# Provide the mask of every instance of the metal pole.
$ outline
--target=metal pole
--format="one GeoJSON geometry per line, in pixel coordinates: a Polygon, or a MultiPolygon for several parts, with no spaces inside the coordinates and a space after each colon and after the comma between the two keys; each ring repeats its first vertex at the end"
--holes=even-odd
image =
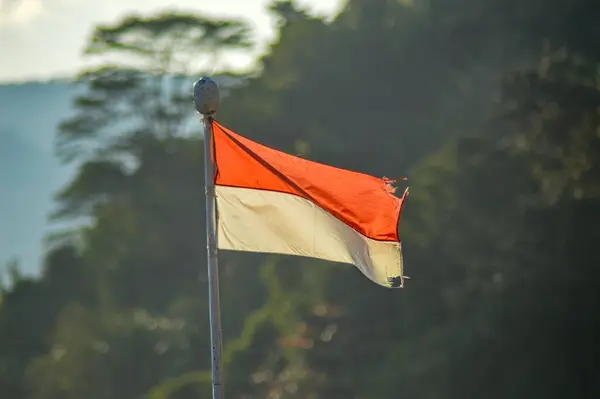
{"type": "Polygon", "coordinates": [[[204,153],[205,175],[206,213],[207,247],[209,308],[210,335],[211,341],[212,385],[213,399],[223,399],[222,370],[222,332],[220,310],[218,255],[216,228],[215,185],[216,167],[214,153],[213,115],[217,110],[219,99],[218,86],[209,78],[203,78],[194,84],[194,100],[198,111],[204,115],[203,121],[204,127],[204,153]]]}

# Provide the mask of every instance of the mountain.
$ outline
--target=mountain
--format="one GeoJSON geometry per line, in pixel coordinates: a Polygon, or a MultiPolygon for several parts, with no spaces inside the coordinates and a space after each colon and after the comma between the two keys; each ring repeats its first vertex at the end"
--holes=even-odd
{"type": "MultiPolygon", "coordinates": [[[[34,274],[39,271],[44,250],[44,236],[60,226],[47,220],[53,209],[53,195],[68,182],[75,172],[76,165],[62,165],[54,153],[54,141],[58,124],[73,111],[71,104],[73,98],[80,89],[71,81],[55,81],[0,85],[0,267],[15,258],[19,261],[22,271],[28,274],[34,274]]],[[[226,97],[230,89],[244,82],[247,76],[224,75],[213,76],[220,85],[222,98],[226,97]]],[[[197,117],[193,110],[191,88],[194,77],[174,76],[173,79],[183,79],[190,82],[190,119],[185,122],[187,131],[198,131],[199,126],[197,117]]]]}
{"type": "Polygon", "coordinates": [[[53,226],[47,219],[53,208],[53,195],[62,186],[68,182],[74,171],[75,166],[62,166],[54,153],[53,144],[58,123],[71,113],[71,100],[76,91],[75,85],[67,81],[51,81],[4,85],[0,85],[0,265],[4,264],[10,259],[17,258],[24,273],[35,274],[40,270],[44,238],[53,226]]]}

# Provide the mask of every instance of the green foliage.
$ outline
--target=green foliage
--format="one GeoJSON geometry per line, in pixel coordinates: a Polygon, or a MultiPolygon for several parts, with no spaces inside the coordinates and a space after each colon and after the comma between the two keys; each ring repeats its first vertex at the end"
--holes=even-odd
{"type": "MultiPolygon", "coordinates": [[[[220,253],[222,308],[225,344],[226,395],[232,398],[534,398],[589,398],[598,396],[597,294],[600,205],[600,88],[598,78],[600,56],[595,45],[597,3],[590,0],[539,2],[453,0],[449,1],[350,0],[333,22],[317,19],[291,1],[277,1],[270,6],[278,27],[278,39],[261,60],[261,68],[248,76],[219,75],[225,95],[219,118],[230,127],[260,142],[319,161],[382,176],[410,176],[411,189],[401,227],[407,274],[412,277],[404,290],[384,290],[350,267],[309,259],[246,253],[220,253]]],[[[128,17],[114,25],[97,27],[86,51],[107,63],[80,76],[85,92],[74,100],[78,112],[62,124],[57,148],[66,159],[75,154],[82,161],[77,176],[58,194],[59,218],[87,217],[90,223],[80,231],[81,245],[62,244],[50,250],[40,279],[16,278],[3,285],[0,306],[0,389],[9,397],[49,399],[60,398],[210,398],[210,365],[205,252],[202,143],[188,123],[192,113],[188,73],[199,73],[185,57],[200,54],[212,63],[216,54],[251,43],[246,24],[168,11],[151,17],[128,17]],[[126,55],[127,66],[111,64],[113,54],[126,55]]]]}
{"type": "Polygon", "coordinates": [[[75,99],[76,114],[61,124],[58,139],[59,154],[66,162],[78,158],[88,159],[92,157],[115,158],[124,153],[135,156],[155,139],[173,137],[185,132],[189,109],[189,82],[187,76],[202,72],[198,60],[203,59],[213,65],[220,61],[223,53],[235,49],[251,48],[250,31],[246,23],[229,19],[211,19],[203,16],[183,13],[162,13],[148,17],[132,15],[114,24],[97,26],[84,53],[102,57],[102,64],[94,69],[82,72],[79,77],[80,82],[86,85],[87,91],[75,99]]]}
{"type": "Polygon", "coordinates": [[[178,12],[164,12],[147,18],[136,15],[129,16],[116,25],[103,25],[96,28],[88,46],[84,51],[88,54],[100,55],[117,51],[128,53],[145,58],[150,57],[172,63],[174,57],[182,57],[191,50],[199,50],[205,52],[218,52],[228,48],[248,48],[252,44],[249,38],[250,31],[246,24],[235,20],[216,20],[196,15],[178,12]]]}

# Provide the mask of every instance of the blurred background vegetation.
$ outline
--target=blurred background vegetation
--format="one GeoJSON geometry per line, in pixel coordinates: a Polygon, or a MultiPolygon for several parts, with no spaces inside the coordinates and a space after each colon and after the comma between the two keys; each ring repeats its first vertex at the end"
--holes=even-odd
{"type": "MultiPolygon", "coordinates": [[[[403,290],[386,290],[372,283],[353,267],[308,259],[245,253],[220,253],[227,397],[281,399],[600,398],[599,291],[595,284],[600,277],[600,31],[598,0],[349,0],[331,22],[312,16],[292,1],[274,1],[269,9],[277,19],[278,39],[248,74],[223,71],[214,76],[225,94],[218,119],[233,130],[264,144],[328,164],[392,178],[408,176],[411,189],[400,229],[404,244],[406,274],[412,277],[403,290]]],[[[74,112],[61,123],[55,149],[64,162],[76,165],[78,171],[57,196],[53,220],[63,223],[86,220],[76,228],[53,235],[40,276],[26,276],[17,263],[9,265],[0,293],[0,397],[10,399],[173,399],[210,397],[210,368],[205,243],[202,132],[190,98],[193,80],[213,71],[224,53],[252,48],[252,33],[245,21],[172,11],[131,16],[95,28],[84,52],[104,62],[80,74],[73,95],[74,112]],[[196,65],[199,53],[206,59],[204,67],[196,65]]]]}

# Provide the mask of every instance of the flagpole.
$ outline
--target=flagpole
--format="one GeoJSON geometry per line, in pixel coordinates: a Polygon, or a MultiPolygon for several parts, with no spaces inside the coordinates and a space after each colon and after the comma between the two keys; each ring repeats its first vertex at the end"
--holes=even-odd
{"type": "Polygon", "coordinates": [[[216,228],[215,188],[216,165],[214,155],[213,114],[217,111],[219,103],[219,91],[218,86],[212,79],[204,77],[194,84],[194,100],[197,111],[203,115],[204,135],[204,152],[206,211],[207,253],[210,333],[211,345],[212,385],[213,399],[223,399],[222,370],[222,332],[220,310],[218,256],[216,228]]]}

